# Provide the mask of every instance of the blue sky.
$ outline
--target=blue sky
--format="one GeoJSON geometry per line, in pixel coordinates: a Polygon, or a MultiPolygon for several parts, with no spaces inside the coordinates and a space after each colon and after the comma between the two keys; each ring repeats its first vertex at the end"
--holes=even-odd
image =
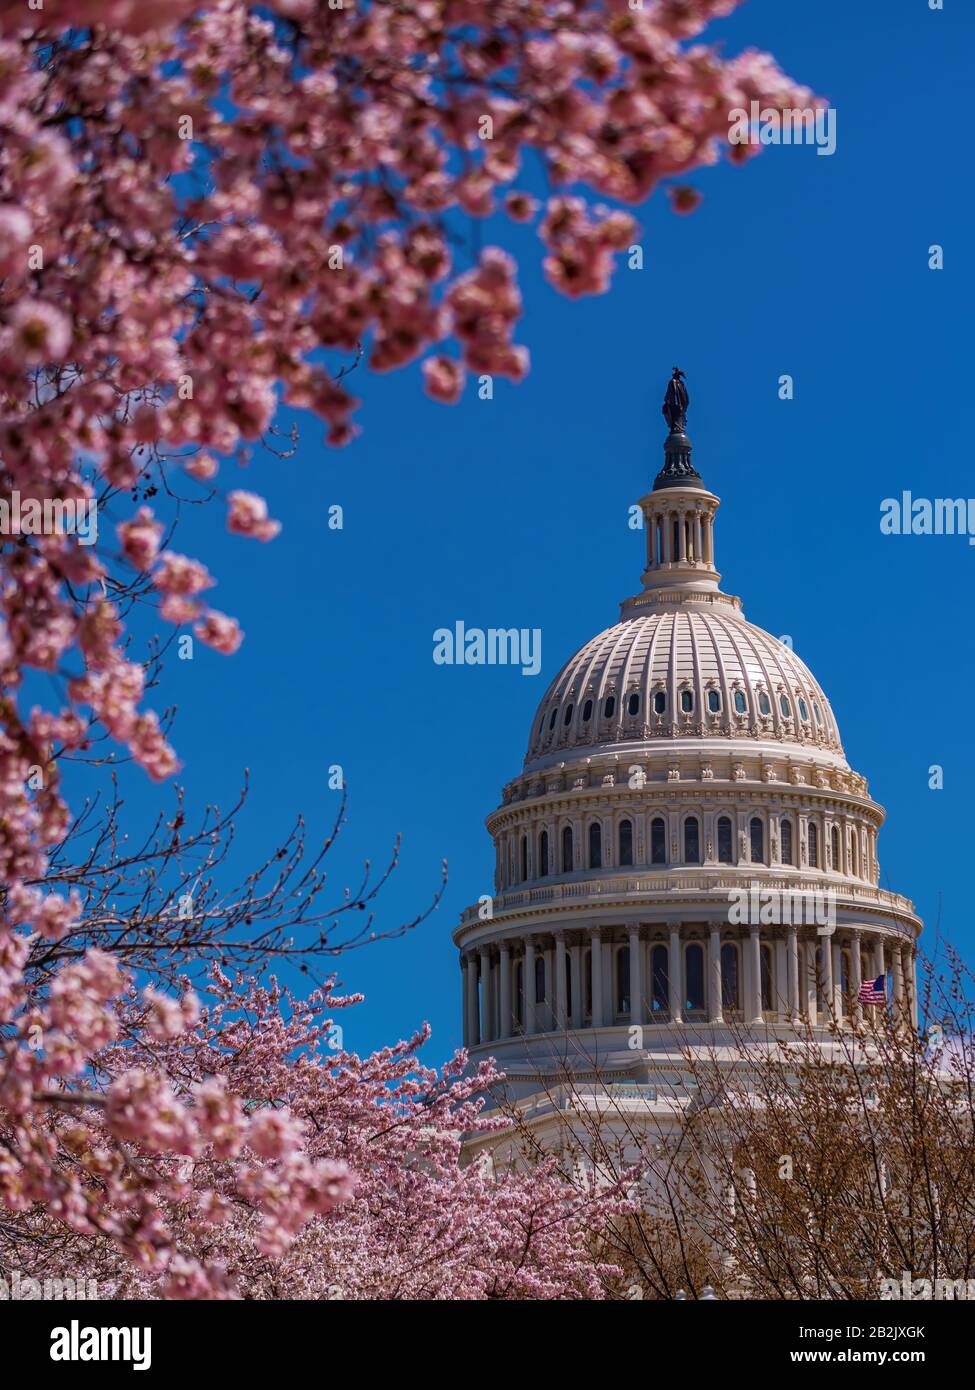
{"type": "MultiPolygon", "coordinates": [[[[771,147],[741,170],[725,165],[692,178],[705,200],[692,217],[675,217],[661,192],[640,210],[645,269],[619,269],[609,294],[571,304],[543,282],[540,247],[529,229],[483,228],[519,255],[526,308],[518,339],[532,349],[532,373],[519,388],[499,382],[494,399],[443,408],[422,395],[419,366],[383,378],[356,372],[363,435],[345,451],[326,450],[319,422],[304,416],[294,459],[258,455],[244,476],[222,481],[264,493],[285,531],[270,548],[223,534],[217,512],[188,518],[178,548],[204,557],[219,581],[213,602],[241,619],[247,641],[230,660],[200,649],[194,662],[170,663],[164,693],[180,706],[175,733],[190,805],[231,801],[247,764],[252,798],[239,826],[235,863],[245,869],[285,833],[299,809],[323,834],[336,811],[327,768],[341,763],[349,785],[349,823],[331,863],[337,898],[367,855],[380,862],[401,831],[402,862],[380,903],[381,928],[413,916],[435,890],[444,856],[450,879],[442,907],[414,934],[343,957],[343,982],[366,993],[366,1004],[344,1018],[346,1043],[362,1051],[432,1023],[431,1060],[460,1042],[459,969],[450,936],[461,908],[492,888],[493,852],[482,821],[522,762],[531,719],[550,679],[568,655],[617,617],[618,602],[639,588],[643,536],[627,529],[627,511],[659,469],[664,428],[659,403],[673,363],[688,373],[696,466],[722,499],[715,542],[724,589],[743,596],[747,618],[777,635],[788,634],[830,697],[849,758],[890,814],[880,842],[883,884],[913,897],[932,934],[941,898],[943,932],[975,957],[967,910],[967,790],[972,782],[970,608],[975,550],[961,537],[881,536],[880,501],[905,489],[928,498],[973,496],[970,385],[972,198],[967,182],[970,64],[975,14],[958,0],[933,13],[923,0],[820,0],[815,6],[753,0],[712,29],[730,54],[750,45],[771,50],[787,73],[829,98],[837,111],[837,153],[771,147]],[[434,666],[432,632],[459,619],[470,625],[541,628],[542,672],[531,679],[512,668],[434,666]],[[930,244],[945,246],[945,270],[928,270],[930,244]],[[795,400],[778,400],[778,377],[794,376],[795,400]],[[328,507],[344,507],[344,531],[328,529],[328,507]],[[928,767],[944,766],[944,790],[928,789],[928,767]]],[[[159,805],[160,793],[136,773],[124,777],[134,817],[159,805]]]]}

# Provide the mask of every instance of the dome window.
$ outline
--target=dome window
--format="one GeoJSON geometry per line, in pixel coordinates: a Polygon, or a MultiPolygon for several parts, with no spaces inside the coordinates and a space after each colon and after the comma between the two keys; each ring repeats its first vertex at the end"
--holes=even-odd
{"type": "Polygon", "coordinates": [[[666,846],[666,836],[665,823],[662,818],[655,818],[652,823],[651,830],[651,862],[655,864],[663,864],[667,863],[666,846]]]}
{"type": "Polygon", "coordinates": [[[700,863],[700,850],[699,823],[696,817],[689,817],[684,824],[684,862],[690,864],[700,863]]]}
{"type": "Polygon", "coordinates": [[[570,703],[566,708],[564,719],[564,725],[569,726],[572,717],[573,705],[570,703]]]}
{"type": "Polygon", "coordinates": [[[661,944],[653,947],[651,953],[651,990],[652,1008],[654,1012],[666,1012],[669,1007],[669,985],[668,952],[667,947],[661,944]]]}
{"type": "Polygon", "coordinates": [[[788,718],[792,718],[792,709],[789,700],[785,694],[781,694],[779,701],[780,707],[783,717],[788,718]]]}
{"type": "Polygon", "coordinates": [[[729,817],[721,816],[717,824],[718,862],[724,864],[731,864],[733,860],[732,823],[729,817]]]}
{"type": "Polygon", "coordinates": [[[808,856],[809,868],[819,868],[819,845],[818,830],[815,822],[810,822],[808,826],[807,838],[808,856]]]}
{"type": "Polygon", "coordinates": [[[736,712],[742,714],[747,713],[747,703],[745,695],[741,690],[736,690],[734,697],[734,704],[736,712]]]}
{"type": "Polygon", "coordinates": [[[821,712],[818,703],[814,703],[814,711],[815,719],[817,724],[822,724],[822,719],[821,712]]]}
{"type": "Polygon", "coordinates": [[[549,732],[554,728],[558,712],[557,708],[553,708],[549,722],[549,732]]]}
{"type": "Polygon", "coordinates": [[[739,958],[736,946],[731,943],[725,943],[720,951],[721,995],[722,1008],[733,1011],[740,1008],[738,969],[739,958]]]}
{"type": "Polygon", "coordinates": [[[633,866],[633,844],[632,823],[629,819],[620,821],[618,835],[618,861],[620,866],[633,866]]]}
{"type": "Polygon", "coordinates": [[[601,843],[601,828],[599,822],[592,822],[589,827],[588,835],[589,845],[589,868],[602,868],[601,843]]]}
{"type": "Polygon", "coordinates": [[[681,709],[684,713],[692,713],[694,705],[694,699],[693,692],[689,690],[683,690],[680,697],[681,709]]]}
{"type": "Polygon", "coordinates": [[[549,869],[549,839],[547,830],[542,830],[539,839],[539,858],[538,873],[539,877],[548,875],[549,869]]]}
{"type": "Polygon", "coordinates": [[[635,716],[639,713],[640,705],[640,698],[638,692],[634,692],[629,695],[627,710],[630,716],[635,716]]]}
{"type": "Polygon", "coordinates": [[[587,699],[584,706],[582,716],[583,722],[588,722],[592,716],[593,703],[591,699],[587,699]]]}
{"type": "Polygon", "coordinates": [[[653,697],[653,709],[656,714],[661,715],[665,712],[667,701],[666,693],[661,690],[657,690],[653,697]]]}
{"type": "Polygon", "coordinates": [[[787,819],[783,819],[781,823],[781,862],[786,865],[793,865],[793,833],[791,821],[787,819]]]}
{"type": "Polygon", "coordinates": [[[721,708],[721,700],[720,693],[716,690],[708,690],[708,708],[711,713],[719,713],[721,708]]]}
{"type": "Polygon", "coordinates": [[[571,826],[564,826],[562,833],[562,873],[569,873],[573,871],[573,836],[571,826]]]}
{"type": "Polygon", "coordinates": [[[685,1007],[688,1012],[702,1011],[705,1006],[704,952],[702,946],[695,942],[687,946],[685,953],[685,988],[686,992],[685,1007]]]}
{"type": "Polygon", "coordinates": [[[801,718],[804,722],[808,722],[809,718],[808,709],[803,699],[801,697],[798,702],[798,706],[801,718]]]}
{"type": "Polygon", "coordinates": [[[762,691],[759,695],[759,709],[761,714],[768,716],[771,712],[771,706],[769,698],[766,692],[762,691]]]}
{"type": "Polygon", "coordinates": [[[764,863],[765,859],[764,838],[764,828],[761,819],[755,817],[750,821],[750,858],[753,863],[764,863]]]}
{"type": "Polygon", "coordinates": [[[605,700],[603,713],[605,718],[610,718],[614,715],[615,709],[615,700],[614,696],[610,695],[605,700]]]}

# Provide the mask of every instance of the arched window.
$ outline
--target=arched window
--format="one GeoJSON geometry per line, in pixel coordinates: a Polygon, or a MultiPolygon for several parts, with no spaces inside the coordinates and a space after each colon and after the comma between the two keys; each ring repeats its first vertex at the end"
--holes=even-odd
{"type": "Polygon", "coordinates": [[[685,1007],[689,1011],[699,1011],[704,1009],[704,953],[701,945],[694,943],[687,946],[685,954],[685,973],[686,995],[685,1007]]]}
{"type": "Polygon", "coordinates": [[[722,1009],[735,1010],[739,1008],[739,987],[738,954],[736,946],[730,943],[726,943],[720,948],[722,1009]]]}
{"type": "Polygon", "coordinates": [[[858,853],[856,831],[852,831],[850,837],[850,856],[851,872],[854,877],[859,877],[858,860],[858,853]]]}
{"type": "Polygon", "coordinates": [[[664,820],[656,817],[651,824],[651,862],[655,864],[663,864],[667,863],[666,842],[666,829],[664,820]]]}
{"type": "Polygon", "coordinates": [[[652,948],[651,955],[651,1001],[653,1011],[658,1012],[667,1011],[669,1004],[668,950],[666,946],[659,944],[652,948]]]}
{"type": "Polygon", "coordinates": [[[734,704],[736,712],[740,714],[747,714],[747,701],[745,695],[741,690],[736,690],[734,697],[734,704]]]}
{"type": "Polygon", "coordinates": [[[811,868],[818,868],[819,862],[818,828],[814,822],[810,821],[808,825],[807,834],[808,861],[811,868]]]}
{"type": "Polygon", "coordinates": [[[570,703],[566,708],[564,719],[564,725],[567,726],[570,724],[573,710],[573,705],[570,703]]]}
{"type": "Polygon", "coordinates": [[[573,868],[573,836],[571,826],[564,826],[562,833],[562,872],[565,873],[571,872],[573,868]]]}
{"type": "Polygon", "coordinates": [[[546,997],[545,960],[543,956],[537,955],[535,961],[535,1004],[544,1004],[546,997]]]}
{"type": "Polygon", "coordinates": [[[618,832],[618,861],[620,866],[633,866],[633,842],[632,823],[628,819],[620,822],[618,832]]]}
{"type": "Polygon", "coordinates": [[[696,817],[688,817],[684,823],[684,863],[695,864],[700,863],[700,846],[699,823],[696,817]]]}
{"type": "Polygon", "coordinates": [[[626,1015],[630,1014],[630,971],[629,948],[625,946],[618,949],[616,955],[616,1014],[626,1015]]]}
{"type": "Polygon", "coordinates": [[[798,704],[801,717],[804,722],[808,722],[809,718],[808,709],[803,699],[799,697],[798,704]]]}
{"type": "Polygon", "coordinates": [[[785,694],[780,694],[780,701],[779,699],[781,714],[787,719],[792,717],[792,709],[789,700],[785,694]]]}
{"type": "Polygon", "coordinates": [[[707,701],[709,711],[713,713],[720,713],[721,703],[720,693],[713,689],[708,691],[707,701]]]}
{"type": "Polygon", "coordinates": [[[794,864],[793,853],[793,830],[791,821],[784,818],[781,822],[781,863],[790,865],[794,864]]]}
{"type": "Polygon", "coordinates": [[[584,704],[582,718],[584,723],[590,720],[592,713],[593,703],[591,699],[587,699],[584,704]]]}
{"type": "Polygon", "coordinates": [[[725,864],[734,863],[733,854],[732,823],[730,817],[723,816],[718,819],[717,828],[718,862],[725,864]]]}
{"type": "Polygon", "coordinates": [[[605,698],[603,714],[605,718],[610,718],[613,716],[615,709],[615,700],[614,696],[610,695],[605,698]]]}
{"type": "Polygon", "coordinates": [[[588,832],[589,850],[589,867],[594,868],[602,867],[601,844],[601,825],[597,822],[591,822],[588,832]]]}
{"type": "Polygon", "coordinates": [[[771,704],[767,693],[763,691],[759,693],[759,709],[761,714],[766,716],[771,713],[771,704]]]}
{"type": "Polygon", "coordinates": [[[837,872],[842,872],[842,866],[840,860],[840,844],[838,828],[834,825],[831,830],[832,869],[837,872]]]}
{"type": "Polygon", "coordinates": [[[681,710],[686,713],[692,713],[694,705],[694,696],[692,691],[688,690],[682,690],[680,699],[681,710]]]}
{"type": "Polygon", "coordinates": [[[556,720],[558,711],[557,707],[552,709],[550,718],[549,723],[549,730],[551,731],[554,727],[556,720]]]}
{"type": "Polygon", "coordinates": [[[632,692],[629,697],[627,708],[629,716],[635,716],[639,713],[640,703],[640,698],[638,692],[632,692]]]}
{"type": "Polygon", "coordinates": [[[666,711],[667,700],[666,691],[659,690],[654,693],[653,700],[653,707],[656,714],[661,715],[666,711]]]}
{"type": "Polygon", "coordinates": [[[750,823],[750,853],[751,861],[755,863],[765,863],[764,837],[764,827],[760,818],[754,816],[750,823]]]}
{"type": "Polygon", "coordinates": [[[772,948],[767,945],[762,945],[760,955],[761,983],[761,1005],[763,1012],[770,1012],[773,1008],[773,992],[772,988],[773,970],[773,961],[772,948]]]}
{"type": "Polygon", "coordinates": [[[549,838],[547,830],[542,830],[539,839],[539,852],[538,877],[547,876],[549,871],[549,838]]]}

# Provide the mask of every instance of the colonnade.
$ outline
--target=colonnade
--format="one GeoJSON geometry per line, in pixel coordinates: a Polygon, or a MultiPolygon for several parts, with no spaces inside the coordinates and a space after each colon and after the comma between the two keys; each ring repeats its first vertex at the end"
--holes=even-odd
{"type": "Polygon", "coordinates": [[[916,952],[913,944],[892,934],[840,927],[828,936],[806,926],[728,928],[726,924],[670,924],[666,927],[569,928],[497,938],[462,953],[464,1045],[469,1047],[522,1035],[624,1025],[742,1022],[750,1026],[801,1021],[824,1027],[834,1020],[857,1027],[876,1006],[858,1002],[862,983],[882,975],[889,978],[888,1003],[899,1023],[918,1027],[916,952]]]}

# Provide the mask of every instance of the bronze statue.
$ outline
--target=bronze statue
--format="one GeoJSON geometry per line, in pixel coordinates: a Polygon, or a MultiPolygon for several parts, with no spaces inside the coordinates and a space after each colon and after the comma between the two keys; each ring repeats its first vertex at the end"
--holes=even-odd
{"type": "Polygon", "coordinates": [[[675,365],[672,377],[668,384],[662,408],[662,412],[672,433],[682,433],[686,428],[686,414],[689,403],[689,398],[682,371],[675,365]]]}

